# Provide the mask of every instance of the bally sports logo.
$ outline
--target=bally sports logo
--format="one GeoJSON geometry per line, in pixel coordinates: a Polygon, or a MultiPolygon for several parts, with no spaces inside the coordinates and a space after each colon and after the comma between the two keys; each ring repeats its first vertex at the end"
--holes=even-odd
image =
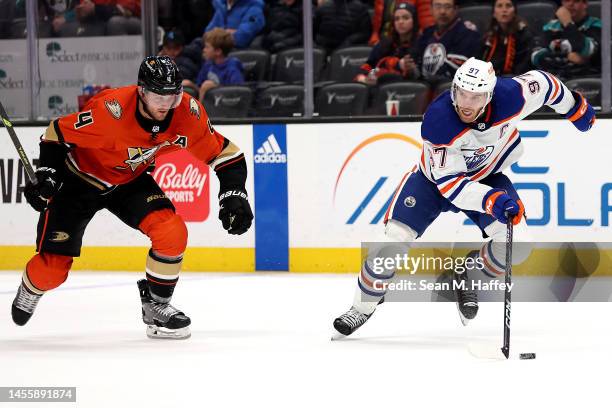
{"type": "Polygon", "coordinates": [[[195,159],[188,151],[180,150],[156,158],[156,168],[153,174],[155,180],[175,206],[178,214],[186,221],[195,222],[206,220],[210,212],[209,173],[209,168],[203,163],[195,159]]]}
{"type": "Polygon", "coordinates": [[[286,154],[283,153],[274,135],[275,134],[270,134],[267,138],[262,144],[262,146],[258,148],[254,158],[255,163],[286,163],[287,159],[286,154]]]}

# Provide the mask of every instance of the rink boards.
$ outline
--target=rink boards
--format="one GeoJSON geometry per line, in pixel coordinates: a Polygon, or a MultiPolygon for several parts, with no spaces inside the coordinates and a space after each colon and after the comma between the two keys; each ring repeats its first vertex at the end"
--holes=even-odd
{"type": "MultiPolygon", "coordinates": [[[[380,240],[385,209],[399,181],[420,159],[420,122],[386,123],[336,123],[216,126],[217,130],[240,146],[246,152],[249,177],[247,186],[255,214],[255,227],[242,236],[231,236],[222,230],[217,214],[218,180],[206,167],[182,153],[158,158],[155,178],[173,200],[189,228],[189,246],[183,269],[198,271],[239,271],[272,270],[303,272],[352,272],[358,270],[360,242],[380,240]]],[[[537,242],[593,242],[607,249],[611,241],[612,181],[609,158],[612,142],[609,133],[612,120],[598,120],[590,133],[580,133],[566,120],[525,121],[519,127],[526,151],[520,161],[505,172],[515,184],[525,204],[533,240],[537,242]]],[[[33,252],[37,214],[26,204],[22,194],[25,177],[9,137],[0,139],[0,231],[0,269],[21,269],[33,252]]],[[[75,269],[142,270],[149,239],[122,224],[105,210],[94,217],[86,232],[82,257],[75,261],[75,269]]],[[[462,214],[445,213],[422,236],[427,242],[480,241],[482,236],[474,225],[469,225],[462,214]]],[[[23,127],[16,130],[31,159],[36,159],[38,138],[45,128],[23,127]]],[[[598,273],[608,274],[611,269],[609,251],[605,250],[598,273]]]]}

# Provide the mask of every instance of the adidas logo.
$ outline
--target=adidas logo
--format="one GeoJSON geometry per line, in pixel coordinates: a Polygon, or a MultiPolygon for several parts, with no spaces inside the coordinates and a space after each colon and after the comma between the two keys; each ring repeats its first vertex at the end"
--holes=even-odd
{"type": "Polygon", "coordinates": [[[267,139],[263,142],[262,146],[258,148],[254,158],[255,163],[286,163],[287,161],[286,154],[283,154],[281,149],[274,135],[270,134],[267,139]]]}

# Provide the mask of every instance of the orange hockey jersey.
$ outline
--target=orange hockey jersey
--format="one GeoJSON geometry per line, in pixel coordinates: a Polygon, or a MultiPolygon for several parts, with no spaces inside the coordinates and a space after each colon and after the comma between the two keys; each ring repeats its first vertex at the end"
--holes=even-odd
{"type": "Polygon", "coordinates": [[[102,190],[130,182],[144,172],[154,161],[156,156],[168,153],[179,149],[186,149],[216,170],[244,157],[238,147],[226,139],[212,128],[206,112],[200,102],[185,93],[180,103],[175,109],[171,110],[163,121],[155,121],[145,118],[138,110],[137,85],[102,91],[90,100],[81,112],[68,115],[52,121],[42,140],[55,141],[66,144],[71,147],[66,159],[66,165],[69,170],[87,182],[102,190]]]}

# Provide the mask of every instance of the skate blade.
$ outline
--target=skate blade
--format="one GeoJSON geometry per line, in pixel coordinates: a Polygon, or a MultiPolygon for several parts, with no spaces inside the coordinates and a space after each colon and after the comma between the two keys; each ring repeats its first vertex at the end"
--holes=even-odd
{"type": "Polygon", "coordinates": [[[146,332],[147,336],[152,339],[163,339],[180,340],[190,338],[191,334],[189,326],[184,328],[178,329],[169,329],[160,327],[153,325],[148,325],[146,332]]]}
{"type": "Polygon", "coordinates": [[[506,358],[502,351],[500,346],[495,344],[483,342],[469,342],[468,345],[468,349],[471,354],[475,357],[480,359],[499,360],[506,360],[506,358]]]}
{"type": "Polygon", "coordinates": [[[347,337],[336,330],[334,329],[332,333],[331,338],[330,340],[333,341],[341,340],[347,337]]]}
{"type": "Polygon", "coordinates": [[[457,302],[455,302],[460,319],[463,326],[467,326],[468,324],[472,319],[467,319],[462,313],[457,302]]]}

